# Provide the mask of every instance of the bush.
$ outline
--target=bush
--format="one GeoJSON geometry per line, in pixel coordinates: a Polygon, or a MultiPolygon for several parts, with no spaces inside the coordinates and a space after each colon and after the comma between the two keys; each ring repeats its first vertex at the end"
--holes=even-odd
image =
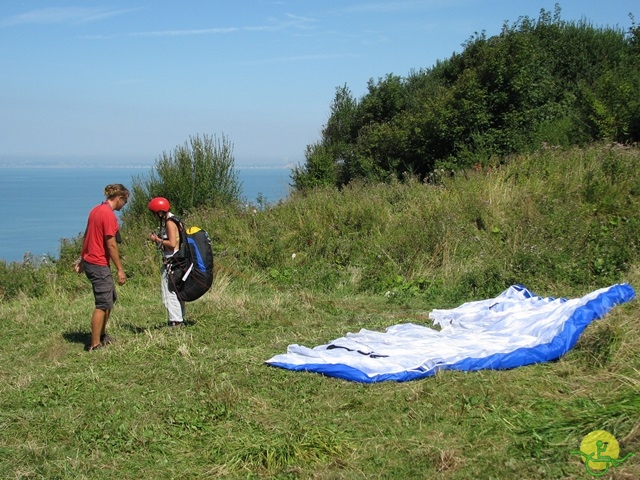
{"type": "Polygon", "coordinates": [[[138,176],[132,180],[132,197],[124,213],[124,223],[130,217],[140,217],[146,213],[148,201],[153,197],[162,196],[170,200],[172,212],[182,216],[188,212],[200,207],[213,207],[238,202],[241,194],[241,185],[238,174],[234,168],[233,147],[225,136],[220,139],[207,135],[191,137],[183,146],[177,146],[172,153],[164,152],[157,160],[154,168],[146,179],[138,176]]]}
{"type": "Polygon", "coordinates": [[[46,290],[46,279],[50,276],[53,259],[49,257],[40,258],[26,254],[22,262],[12,262],[8,263],[0,259],[0,302],[13,300],[22,295],[29,297],[37,298],[43,295],[46,290]]]}
{"type": "Polygon", "coordinates": [[[464,170],[479,162],[485,166],[490,158],[534,152],[542,145],[582,146],[594,141],[613,141],[631,144],[640,140],[640,122],[639,115],[640,81],[637,73],[640,62],[636,26],[628,34],[617,28],[598,28],[585,21],[569,22],[560,19],[560,9],[558,5],[553,13],[542,10],[537,21],[523,16],[512,24],[505,23],[500,34],[489,38],[483,33],[474,35],[465,43],[463,52],[424,70],[413,72],[406,78],[390,75],[368,83],[367,93],[357,100],[346,86],[338,88],[321,139],[307,148],[306,163],[294,169],[294,182],[297,190],[305,191],[310,187],[333,183],[339,189],[353,180],[388,181],[403,179],[406,172],[421,179],[430,178],[435,169],[464,170]]]}

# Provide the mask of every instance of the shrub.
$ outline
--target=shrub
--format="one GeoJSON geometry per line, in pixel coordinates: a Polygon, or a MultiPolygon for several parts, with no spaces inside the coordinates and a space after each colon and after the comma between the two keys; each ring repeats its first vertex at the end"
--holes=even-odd
{"type": "Polygon", "coordinates": [[[131,216],[138,217],[146,213],[149,199],[160,195],[170,200],[174,214],[183,215],[199,207],[213,207],[240,201],[241,185],[238,174],[234,168],[233,146],[224,135],[220,140],[213,136],[204,135],[192,137],[182,146],[177,146],[172,153],[164,152],[157,160],[154,168],[147,178],[135,177],[132,182],[132,197],[124,214],[124,222],[131,216]]]}
{"type": "Polygon", "coordinates": [[[474,35],[465,43],[463,52],[437,64],[431,68],[413,72],[406,78],[390,75],[368,83],[367,93],[357,100],[346,86],[338,89],[320,140],[307,148],[307,163],[296,168],[294,175],[295,188],[300,190],[333,182],[338,189],[354,180],[387,181],[403,178],[405,172],[427,179],[439,168],[457,171],[465,170],[479,160],[484,166],[490,158],[529,153],[538,149],[542,143],[565,146],[580,145],[603,140],[630,143],[640,140],[639,102],[640,90],[637,27],[633,27],[628,34],[617,28],[598,28],[585,21],[569,22],[560,19],[560,9],[557,5],[554,13],[542,10],[537,21],[523,16],[512,24],[505,23],[500,34],[489,38],[483,33],[474,35]]]}
{"type": "Polygon", "coordinates": [[[13,300],[21,295],[37,298],[43,295],[46,289],[46,279],[50,271],[53,260],[49,257],[39,258],[26,254],[21,262],[12,262],[8,263],[0,259],[0,302],[13,300]]]}

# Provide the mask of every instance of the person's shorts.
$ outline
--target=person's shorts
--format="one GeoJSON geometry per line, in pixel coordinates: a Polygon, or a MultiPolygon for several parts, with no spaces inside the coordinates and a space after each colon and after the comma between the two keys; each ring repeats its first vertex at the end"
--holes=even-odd
{"type": "Polygon", "coordinates": [[[115,286],[110,267],[92,264],[85,261],[84,266],[86,276],[92,284],[95,302],[95,308],[103,310],[111,310],[117,300],[117,296],[115,286]]]}

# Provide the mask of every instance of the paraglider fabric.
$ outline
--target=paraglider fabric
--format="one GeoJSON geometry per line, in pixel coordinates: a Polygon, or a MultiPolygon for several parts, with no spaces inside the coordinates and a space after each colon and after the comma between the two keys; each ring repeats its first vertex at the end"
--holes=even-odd
{"type": "Polygon", "coordinates": [[[437,328],[409,323],[394,325],[381,332],[363,329],[356,333],[350,333],[327,344],[310,348],[295,344],[288,346],[287,353],[277,355],[266,361],[269,365],[297,371],[309,371],[356,382],[371,383],[385,381],[401,382],[428,377],[443,369],[467,371],[486,369],[508,369],[557,359],[573,348],[581,334],[590,323],[605,316],[615,305],[630,301],[636,296],[633,288],[627,284],[617,284],[574,299],[538,297],[521,285],[513,285],[495,298],[469,302],[452,309],[432,310],[428,315],[437,328]]]}

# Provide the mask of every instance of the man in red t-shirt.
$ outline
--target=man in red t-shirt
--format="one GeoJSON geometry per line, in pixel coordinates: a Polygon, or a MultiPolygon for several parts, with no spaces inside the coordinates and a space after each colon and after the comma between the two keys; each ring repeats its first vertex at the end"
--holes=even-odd
{"type": "Polygon", "coordinates": [[[116,267],[119,285],[123,285],[127,279],[120,259],[118,247],[119,229],[117,218],[114,211],[122,209],[129,199],[129,191],[121,184],[114,184],[105,186],[106,201],[92,209],[89,215],[81,255],[81,262],[75,266],[78,273],[83,271],[92,284],[95,302],[95,308],[93,312],[91,324],[91,341],[88,347],[89,351],[112,343],[113,339],[106,334],[106,326],[112,309],[117,299],[114,281],[111,273],[110,262],[116,267]]]}

